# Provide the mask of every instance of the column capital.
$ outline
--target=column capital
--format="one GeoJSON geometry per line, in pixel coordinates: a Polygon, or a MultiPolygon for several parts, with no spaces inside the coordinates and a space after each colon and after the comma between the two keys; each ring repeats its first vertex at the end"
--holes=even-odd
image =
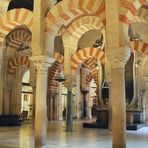
{"type": "Polygon", "coordinates": [[[37,68],[37,72],[43,73],[47,73],[48,71],[48,69],[55,60],[53,58],[46,56],[32,56],[34,57],[30,57],[30,61],[33,62],[33,63],[36,67],[37,68]]]}
{"type": "Polygon", "coordinates": [[[106,53],[107,57],[111,64],[112,69],[115,69],[124,68],[126,63],[128,60],[130,56],[131,51],[130,51],[129,47],[125,46],[124,47],[120,47],[108,49],[107,48],[106,53]]]}
{"type": "Polygon", "coordinates": [[[69,83],[64,83],[64,85],[67,89],[68,91],[72,91],[73,87],[77,86],[76,85],[76,83],[74,82],[67,82],[69,83]]]}

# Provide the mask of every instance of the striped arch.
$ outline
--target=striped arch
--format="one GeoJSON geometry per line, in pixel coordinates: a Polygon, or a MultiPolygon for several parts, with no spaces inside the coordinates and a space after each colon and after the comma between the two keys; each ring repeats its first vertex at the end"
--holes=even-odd
{"type": "Polygon", "coordinates": [[[49,69],[49,75],[48,76],[51,81],[53,79],[55,75],[57,70],[58,70],[59,66],[59,62],[57,61],[55,61],[51,67],[49,69]]]}
{"type": "Polygon", "coordinates": [[[99,82],[98,77],[99,73],[97,69],[95,68],[87,75],[86,80],[86,81],[87,86],[92,80],[93,78],[96,84],[97,86],[99,82]]]}
{"type": "Polygon", "coordinates": [[[58,84],[54,79],[56,72],[58,72],[59,66],[60,63],[57,61],[56,60],[50,68],[49,67],[48,76],[48,90],[51,91],[56,90],[58,86],[58,84]]]}
{"type": "Polygon", "coordinates": [[[70,25],[65,32],[65,35],[64,33],[63,38],[65,38],[64,42],[64,46],[68,46],[69,42],[75,51],[77,49],[77,45],[79,40],[84,33],[88,31],[93,29],[97,29],[101,31],[104,37],[104,43],[105,41],[105,21],[102,21],[99,17],[91,16],[87,16],[83,17],[77,20],[70,25]]]}
{"type": "MultiPolygon", "coordinates": [[[[53,39],[61,29],[60,29],[63,24],[66,27],[64,28],[69,28],[70,25],[77,20],[86,16],[99,16],[101,20],[106,20],[105,19],[105,4],[103,0],[67,0],[63,0],[60,2],[54,7],[49,11],[46,17],[46,27],[45,31],[51,35],[49,36],[52,36],[53,39]]],[[[54,48],[53,41],[54,40],[50,39],[50,43],[49,43],[52,48],[54,48]]],[[[70,44],[66,43],[65,42],[66,42],[64,38],[64,48],[65,46],[66,48],[70,44]]],[[[73,46],[76,41],[72,44],[74,52],[73,53],[75,52],[76,48],[73,46]]],[[[65,37],[68,38],[68,37],[69,36],[65,37]]],[[[102,21],[104,22],[106,21],[102,21]]],[[[69,42],[68,40],[67,42],[69,42]]],[[[76,47],[76,44],[75,45],[76,47]]]]}
{"type": "Polygon", "coordinates": [[[142,19],[135,17],[136,14],[139,8],[147,1],[148,1],[148,0],[134,0],[134,2],[132,1],[124,0],[120,0],[121,8],[122,6],[120,13],[120,18],[119,16],[120,21],[124,23],[129,26],[131,23],[138,21],[140,22],[142,19]]]}
{"type": "Polygon", "coordinates": [[[29,57],[27,56],[18,56],[14,58],[9,60],[8,63],[8,73],[11,74],[15,74],[16,71],[19,66],[19,65],[23,65],[29,68],[30,64],[29,57]]]}
{"type": "Polygon", "coordinates": [[[104,30],[105,28],[105,20],[101,20],[101,18],[93,16],[85,16],[83,17],[78,19],[69,26],[65,32],[67,33],[63,34],[66,36],[67,35],[71,36],[72,34],[76,39],[78,38],[85,32],[88,30],[93,29],[97,29],[104,30]],[[73,33],[73,32],[75,32],[74,36],[73,33]]]}
{"type": "Polygon", "coordinates": [[[148,12],[146,8],[144,7],[140,7],[138,11],[137,16],[134,16],[134,19],[138,22],[148,23],[148,12]]]}
{"type": "Polygon", "coordinates": [[[105,18],[105,4],[103,0],[68,0],[64,0],[60,2],[48,12],[46,19],[46,31],[52,33],[57,33],[62,24],[63,24],[68,27],[72,22],[82,17],[92,15],[96,16],[100,16],[101,19],[105,18]]]}
{"type": "Polygon", "coordinates": [[[53,93],[57,93],[59,84],[57,81],[53,80],[48,80],[48,91],[53,93]]]}
{"type": "Polygon", "coordinates": [[[88,86],[91,81],[92,81],[93,77],[91,71],[86,77],[86,85],[88,86]]]}
{"type": "Polygon", "coordinates": [[[86,60],[85,60],[82,65],[88,69],[90,69],[90,70],[95,68],[96,66],[96,59],[94,58],[90,58],[86,60]]]}
{"type": "Polygon", "coordinates": [[[73,55],[72,54],[71,63],[72,61],[71,66],[72,70],[77,70],[77,69],[79,65],[80,64],[84,62],[84,60],[85,60],[91,57],[95,57],[99,60],[104,64],[105,60],[105,55],[104,51],[101,50],[101,49],[90,47],[81,49],[78,51],[73,55]]]}
{"type": "Polygon", "coordinates": [[[12,32],[7,35],[7,42],[9,45],[9,47],[17,49],[19,49],[22,43],[27,42],[31,42],[32,35],[30,31],[26,28],[22,27],[20,27],[16,29],[12,31],[10,31],[12,32]]]}
{"type": "Polygon", "coordinates": [[[22,9],[22,8],[20,9],[14,9],[10,11],[7,12],[6,15],[5,15],[2,17],[0,17],[0,34],[3,34],[0,37],[0,46],[1,46],[7,34],[16,27],[22,25],[24,25],[28,27],[28,29],[32,30],[33,17],[33,13],[30,11],[26,9],[22,9]]]}
{"type": "Polygon", "coordinates": [[[144,55],[148,55],[148,43],[143,42],[139,41],[131,41],[130,44],[131,50],[134,52],[140,52],[146,54],[144,55]]]}
{"type": "Polygon", "coordinates": [[[96,68],[94,70],[93,68],[92,75],[94,80],[97,86],[99,82],[98,78],[99,72],[96,68]]]}
{"type": "Polygon", "coordinates": [[[61,64],[62,66],[64,62],[64,56],[57,52],[55,52],[54,55],[55,62],[53,64],[49,69],[48,80],[48,90],[51,92],[57,91],[58,86],[58,82],[55,81],[54,78],[56,74],[57,73],[58,73],[60,69],[59,69],[61,64]]]}

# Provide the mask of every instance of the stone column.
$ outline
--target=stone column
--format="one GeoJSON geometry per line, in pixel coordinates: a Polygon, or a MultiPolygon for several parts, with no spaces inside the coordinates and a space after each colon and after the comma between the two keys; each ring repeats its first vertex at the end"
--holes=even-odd
{"type": "Polygon", "coordinates": [[[35,104],[36,100],[35,102],[36,98],[36,86],[32,86],[33,90],[33,108],[32,119],[32,123],[34,129],[35,127],[35,104]]]}
{"type": "Polygon", "coordinates": [[[112,129],[112,107],[113,101],[112,103],[113,99],[111,99],[111,83],[113,82],[109,81],[108,80],[109,92],[109,102],[108,106],[109,110],[109,115],[108,122],[109,120],[108,125],[108,127],[111,132],[112,129]]]}
{"type": "Polygon", "coordinates": [[[92,109],[93,103],[93,99],[95,92],[94,88],[91,88],[91,84],[89,84],[89,91],[87,95],[87,117],[88,119],[92,119],[92,109]]]}
{"type": "Polygon", "coordinates": [[[49,94],[48,99],[48,119],[49,121],[53,121],[53,94],[49,94]]]}
{"type": "Polygon", "coordinates": [[[112,147],[115,148],[126,148],[126,109],[125,90],[125,70],[124,68],[126,63],[130,56],[130,49],[127,47],[121,47],[117,48],[109,49],[107,51],[107,56],[109,60],[111,63],[111,81],[112,79],[111,88],[111,92],[110,96],[111,101],[112,119],[112,147]]]}
{"type": "Polygon", "coordinates": [[[58,120],[61,120],[59,121],[63,120],[62,111],[63,111],[62,106],[62,83],[59,83],[58,93],[59,91],[58,98],[58,120]]]}
{"type": "Polygon", "coordinates": [[[81,70],[81,91],[83,94],[83,117],[85,118],[87,114],[87,107],[86,109],[87,105],[87,100],[86,100],[88,96],[87,95],[89,89],[88,85],[89,86],[86,82],[86,78],[89,72],[88,69],[87,69],[84,67],[82,67],[81,70]]]}
{"type": "Polygon", "coordinates": [[[80,87],[80,70],[78,67],[76,78],[76,91],[77,105],[77,119],[81,119],[82,117],[82,99],[80,87]]]}
{"type": "Polygon", "coordinates": [[[148,124],[148,77],[145,77],[144,80],[145,84],[145,88],[146,92],[145,93],[145,101],[144,99],[145,109],[144,108],[145,111],[145,116],[144,114],[145,118],[145,122],[147,126],[148,124]]]}
{"type": "Polygon", "coordinates": [[[34,65],[32,65],[34,64],[30,62],[30,84],[33,90],[33,104],[32,117],[32,127],[35,128],[35,106],[36,92],[36,69],[34,65]]]}
{"type": "MultiPolygon", "coordinates": [[[[0,114],[4,113],[3,112],[3,81],[2,68],[2,61],[3,59],[0,54],[0,114]]],[[[2,50],[1,47],[0,49],[2,50]]]]}
{"type": "Polygon", "coordinates": [[[34,64],[35,65],[37,70],[36,77],[36,96],[35,113],[35,148],[45,148],[46,144],[46,137],[47,119],[47,97],[47,93],[48,69],[54,61],[53,59],[45,56],[38,56],[34,57],[31,57],[30,59],[34,64]]]}
{"type": "Polygon", "coordinates": [[[89,90],[87,94],[86,95],[86,118],[88,119],[92,119],[92,114],[91,110],[92,106],[92,102],[91,98],[92,100],[90,93],[90,87],[89,90]]]}
{"type": "Polygon", "coordinates": [[[83,117],[86,118],[87,116],[87,106],[88,94],[88,90],[83,89],[82,92],[84,97],[83,100],[83,117]]]}
{"type": "Polygon", "coordinates": [[[66,119],[66,131],[68,132],[72,132],[73,130],[73,99],[72,88],[68,88],[67,104],[66,119]]]}
{"type": "MultiPolygon", "coordinates": [[[[104,105],[104,103],[102,99],[102,88],[103,74],[103,65],[102,67],[100,63],[100,67],[98,71],[99,74],[98,77],[99,82],[97,88],[96,89],[97,99],[98,97],[97,102],[97,106],[99,107],[103,107],[104,105]]],[[[106,61],[104,62],[106,63],[106,61]]],[[[106,66],[106,64],[104,65],[106,66]]],[[[105,69],[105,68],[104,67],[104,69],[105,69]]]]}
{"type": "Polygon", "coordinates": [[[57,120],[57,112],[58,114],[57,109],[58,105],[57,98],[57,94],[54,94],[53,97],[53,119],[54,121],[57,120]]]}

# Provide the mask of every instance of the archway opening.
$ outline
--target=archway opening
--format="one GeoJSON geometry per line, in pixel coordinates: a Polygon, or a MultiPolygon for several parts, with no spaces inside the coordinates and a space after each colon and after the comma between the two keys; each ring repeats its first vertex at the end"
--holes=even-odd
{"type": "Polygon", "coordinates": [[[24,120],[27,119],[32,119],[33,113],[33,90],[31,86],[30,85],[30,72],[28,69],[24,74],[22,78],[22,85],[21,100],[21,113],[22,117],[24,120]]]}

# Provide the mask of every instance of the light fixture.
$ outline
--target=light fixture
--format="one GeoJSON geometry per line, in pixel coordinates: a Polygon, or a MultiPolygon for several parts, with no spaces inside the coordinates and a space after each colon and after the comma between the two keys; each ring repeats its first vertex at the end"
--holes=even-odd
{"type": "Polygon", "coordinates": [[[130,41],[142,41],[142,39],[141,39],[139,34],[138,33],[134,33],[133,29],[132,31],[132,26],[130,26],[128,30],[128,34],[130,38],[130,41]]]}
{"type": "Polygon", "coordinates": [[[103,44],[103,36],[102,33],[100,39],[96,39],[94,44],[93,45],[94,48],[97,48],[102,46],[103,44]]]}
{"type": "MultiPolygon", "coordinates": [[[[62,82],[66,80],[66,76],[65,78],[63,71],[63,68],[61,64],[62,63],[59,63],[59,68],[54,78],[55,81],[62,82]]],[[[61,26],[61,35],[56,37],[59,41],[61,46],[63,46],[62,33],[62,29],[66,26],[62,25],[61,26]]],[[[62,54],[61,49],[63,47],[59,47],[60,49],[59,48],[60,54],[60,61],[62,60],[61,57],[62,54]]]]}

